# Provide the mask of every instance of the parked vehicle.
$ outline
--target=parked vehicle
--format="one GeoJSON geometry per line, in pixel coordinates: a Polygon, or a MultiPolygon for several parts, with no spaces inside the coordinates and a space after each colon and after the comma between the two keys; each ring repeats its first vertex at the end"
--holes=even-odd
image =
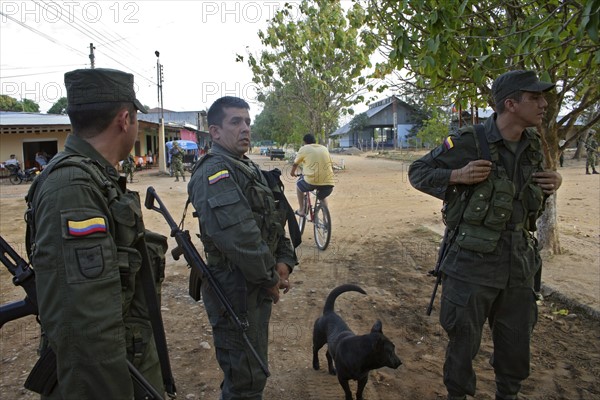
{"type": "Polygon", "coordinates": [[[270,158],[270,160],[278,159],[283,160],[285,157],[285,152],[283,149],[277,148],[270,148],[267,153],[267,157],[268,155],[270,158]]]}
{"type": "Polygon", "coordinates": [[[9,168],[10,174],[9,179],[12,184],[21,184],[23,181],[28,182],[32,182],[39,172],[38,168],[34,167],[24,170],[21,169],[20,166],[11,165],[7,165],[8,170],[9,168]]]}

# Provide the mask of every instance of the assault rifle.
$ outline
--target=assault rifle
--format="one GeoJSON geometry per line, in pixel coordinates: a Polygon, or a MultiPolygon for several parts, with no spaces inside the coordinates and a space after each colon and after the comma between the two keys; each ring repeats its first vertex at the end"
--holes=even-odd
{"type": "Polygon", "coordinates": [[[220,303],[226,310],[229,317],[242,334],[243,339],[262,369],[266,376],[269,377],[270,373],[267,366],[260,357],[256,350],[251,343],[246,333],[249,327],[249,322],[240,320],[220,285],[214,277],[195,247],[191,241],[189,231],[183,231],[174,220],[152,186],[147,188],[145,203],[145,208],[156,211],[163,216],[171,229],[171,237],[175,238],[177,245],[171,252],[174,259],[178,260],[182,254],[192,270],[191,273],[201,277],[207,280],[218,298],[220,303]],[[155,201],[158,203],[158,207],[154,205],[155,201]]]}
{"type": "Polygon", "coordinates": [[[435,283],[429,304],[426,310],[426,315],[430,316],[432,311],[436,296],[438,287],[441,282],[442,277],[442,273],[440,269],[442,262],[445,257],[447,252],[450,247],[450,237],[447,227],[444,234],[443,240],[441,244],[436,263],[434,270],[429,271],[428,274],[436,277],[435,283]]]}
{"type": "MultiPolygon", "coordinates": [[[[33,269],[0,235],[0,260],[6,267],[13,277],[14,285],[23,287],[26,293],[26,299],[0,305],[0,328],[7,322],[30,315],[38,315],[37,294],[35,284],[35,274],[33,269]]],[[[48,395],[57,383],[56,366],[56,356],[49,347],[35,365],[25,384],[26,388],[41,394],[48,395]]],[[[129,371],[134,386],[135,400],[163,400],[163,398],[157,391],[129,361],[127,361],[129,371]]]]}

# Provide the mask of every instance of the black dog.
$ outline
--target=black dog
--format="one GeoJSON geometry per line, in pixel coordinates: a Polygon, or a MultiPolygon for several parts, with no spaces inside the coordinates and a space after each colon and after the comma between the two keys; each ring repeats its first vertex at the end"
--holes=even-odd
{"type": "Polygon", "coordinates": [[[322,316],[315,321],[313,333],[313,367],[316,371],[320,368],[318,356],[319,349],[327,344],[326,356],[328,363],[329,374],[335,375],[337,370],[338,379],[345,393],[345,400],[352,400],[352,394],[350,390],[348,381],[352,379],[358,381],[357,400],[363,400],[363,391],[367,383],[369,371],[380,368],[385,366],[396,369],[402,364],[401,360],[396,356],[394,344],[383,334],[381,321],[377,320],[369,334],[358,336],[354,334],[340,316],[334,312],[334,304],[337,297],[346,291],[354,291],[366,294],[364,290],[357,285],[347,284],[335,288],[327,297],[322,316]],[[331,362],[335,360],[335,368],[331,362]]]}

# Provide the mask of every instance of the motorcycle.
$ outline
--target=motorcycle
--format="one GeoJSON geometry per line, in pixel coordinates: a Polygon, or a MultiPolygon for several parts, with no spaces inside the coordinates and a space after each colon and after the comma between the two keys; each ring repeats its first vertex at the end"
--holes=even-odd
{"type": "Polygon", "coordinates": [[[21,184],[23,181],[28,182],[32,182],[39,172],[39,169],[36,167],[29,168],[23,171],[19,166],[8,166],[10,173],[9,179],[12,184],[21,184]]]}

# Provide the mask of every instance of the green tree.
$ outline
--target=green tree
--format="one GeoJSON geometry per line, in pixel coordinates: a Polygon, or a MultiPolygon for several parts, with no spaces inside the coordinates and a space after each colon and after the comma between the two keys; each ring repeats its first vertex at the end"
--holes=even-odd
{"type": "MultiPolygon", "coordinates": [[[[558,131],[579,135],[600,121],[600,114],[595,115],[582,126],[575,123],[585,111],[600,101],[600,40],[599,36],[600,14],[600,0],[577,1],[539,0],[520,2],[513,0],[415,0],[407,1],[385,0],[368,0],[368,25],[372,34],[388,52],[386,61],[376,66],[376,76],[384,76],[392,71],[400,71],[420,88],[430,88],[430,100],[444,97],[454,99],[465,107],[469,103],[481,106],[492,106],[490,84],[496,76],[510,69],[532,69],[541,73],[542,79],[557,82],[557,89],[547,94],[548,107],[543,124],[539,129],[542,136],[548,169],[555,169],[559,154],[558,145],[558,131]]],[[[560,252],[556,219],[556,196],[550,196],[545,213],[538,223],[540,243],[547,249],[556,253],[560,252]]]]}
{"type": "Polygon", "coordinates": [[[29,99],[24,99],[19,103],[21,103],[22,111],[25,112],[31,112],[38,113],[40,112],[39,105],[35,102],[29,99]]]}
{"type": "Polygon", "coordinates": [[[420,130],[418,131],[416,136],[421,140],[421,142],[430,146],[435,146],[441,144],[444,138],[449,135],[450,118],[442,112],[434,111],[433,115],[430,119],[425,120],[420,130]]]}
{"type": "MultiPolygon", "coordinates": [[[[249,54],[248,63],[254,75],[253,80],[267,93],[275,88],[290,86],[294,89],[283,92],[287,102],[299,112],[303,112],[308,128],[322,143],[337,126],[341,113],[352,113],[351,106],[363,101],[362,92],[372,87],[362,75],[364,69],[370,67],[369,58],[377,44],[370,35],[362,39],[360,34],[364,24],[365,10],[358,4],[354,4],[345,14],[339,0],[303,0],[297,9],[288,4],[276,13],[265,31],[259,31],[259,37],[265,49],[258,55],[249,54]],[[299,11],[298,19],[294,20],[295,11],[299,11]]],[[[242,61],[245,57],[238,55],[238,61],[242,61]]]]}
{"type": "Polygon", "coordinates": [[[0,110],[3,111],[22,111],[22,108],[20,106],[19,101],[7,95],[0,95],[0,110]]]}
{"type": "Polygon", "coordinates": [[[39,112],[39,105],[35,102],[29,99],[23,99],[21,102],[9,96],[5,95],[0,95],[0,110],[4,111],[27,112],[39,112]]]}
{"type": "Polygon", "coordinates": [[[302,136],[308,132],[310,128],[307,123],[306,114],[300,105],[293,104],[288,101],[289,95],[289,91],[293,90],[293,84],[270,91],[268,94],[261,94],[258,99],[263,102],[264,107],[261,113],[257,115],[252,127],[253,137],[272,140],[282,144],[289,143],[301,143],[302,136]]]}
{"type": "Polygon", "coordinates": [[[65,97],[60,97],[47,112],[49,114],[59,114],[63,115],[66,114],[67,105],[67,98],[65,97]]]}

